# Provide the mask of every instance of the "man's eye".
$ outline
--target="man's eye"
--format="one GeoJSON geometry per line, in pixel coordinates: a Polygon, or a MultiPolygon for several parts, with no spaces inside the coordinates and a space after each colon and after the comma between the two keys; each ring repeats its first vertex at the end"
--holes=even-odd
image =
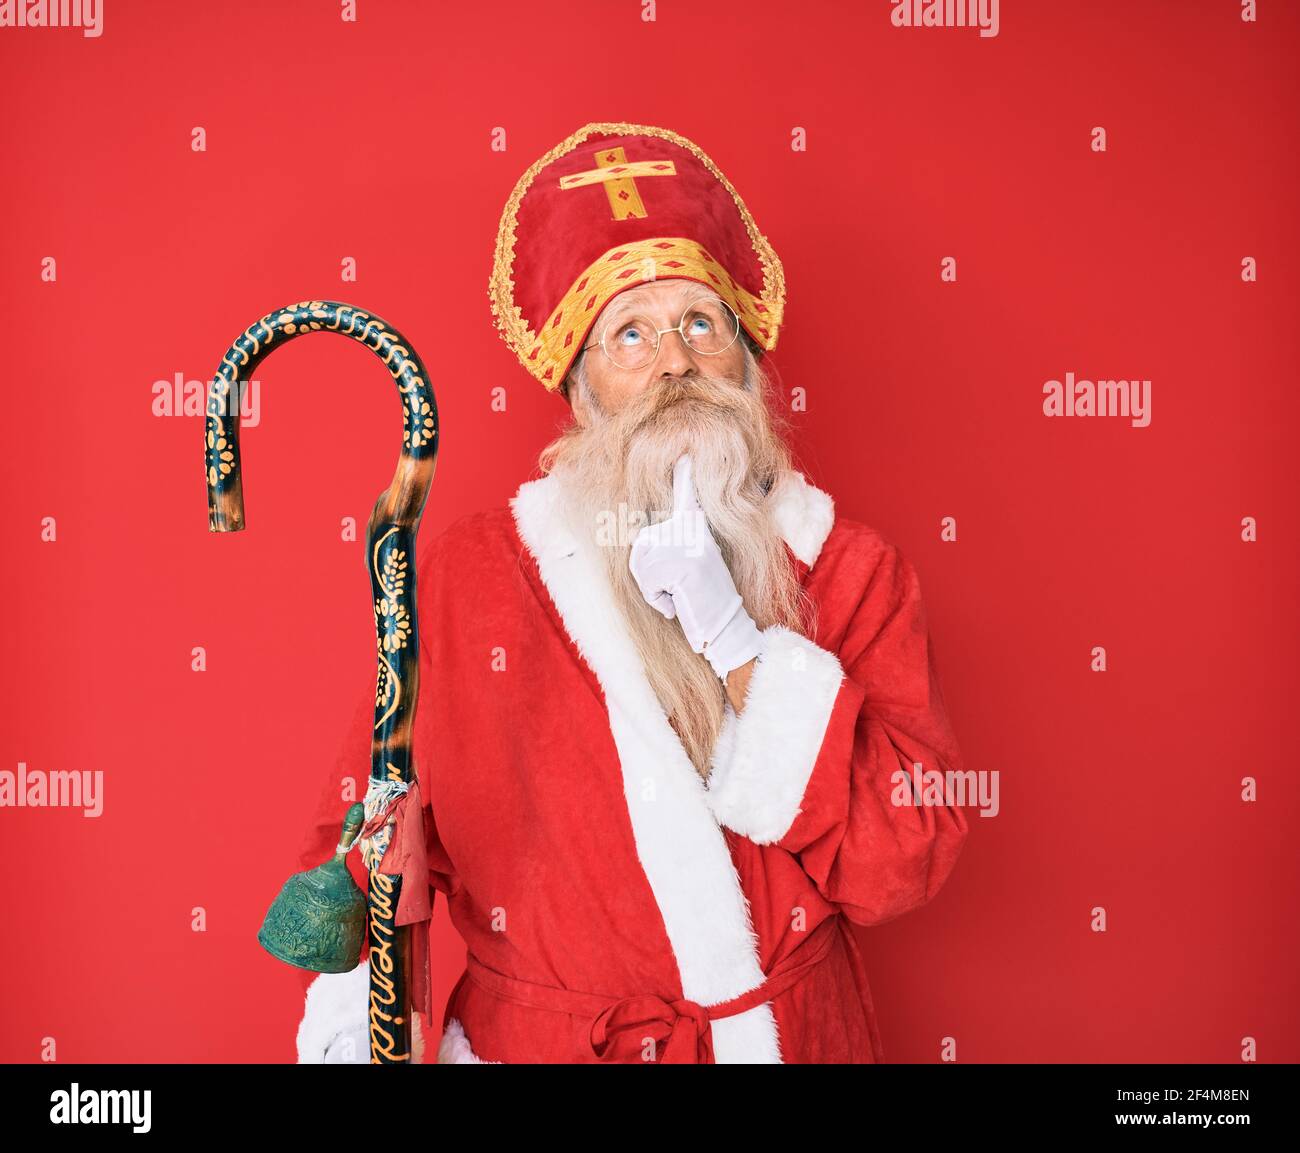
{"type": "Polygon", "coordinates": [[[692,318],[688,327],[690,331],[700,335],[706,334],[714,330],[715,325],[707,316],[701,315],[697,315],[692,318]]]}
{"type": "Polygon", "coordinates": [[[616,342],[628,346],[634,346],[644,339],[639,329],[633,325],[628,325],[621,329],[616,336],[616,342]]]}

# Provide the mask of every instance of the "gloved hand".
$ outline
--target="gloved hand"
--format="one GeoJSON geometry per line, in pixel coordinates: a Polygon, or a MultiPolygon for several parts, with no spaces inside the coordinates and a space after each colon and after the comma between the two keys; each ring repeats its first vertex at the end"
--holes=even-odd
{"type": "Polygon", "coordinates": [[[368,1016],[369,974],[368,962],[362,962],[346,973],[322,973],[313,980],[307,990],[304,1014],[297,1033],[298,1063],[369,1063],[369,1023],[368,1016]]]}
{"type": "Polygon", "coordinates": [[[720,679],[759,654],[763,647],[762,634],[747,612],[695,493],[688,453],[677,460],[673,474],[673,511],[665,521],[642,527],[633,542],[628,564],[646,601],[669,619],[677,618],[693,651],[704,654],[720,679]]]}
{"type": "MultiPolygon", "coordinates": [[[[298,1063],[370,1063],[369,1008],[369,962],[362,962],[350,971],[338,974],[322,973],[313,980],[307,990],[305,1011],[297,1033],[298,1063]]],[[[419,1011],[411,1013],[412,1031],[412,1063],[423,1063],[424,1048],[419,1011]]]]}

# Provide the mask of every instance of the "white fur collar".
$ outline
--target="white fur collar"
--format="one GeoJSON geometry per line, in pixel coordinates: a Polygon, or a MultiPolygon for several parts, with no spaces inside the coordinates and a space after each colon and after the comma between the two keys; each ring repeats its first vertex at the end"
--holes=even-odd
{"type": "MultiPolygon", "coordinates": [[[[541,578],[572,640],[602,686],[625,787],[624,792],[639,859],[663,918],[687,998],[707,1006],[731,999],[760,985],[765,979],[748,905],[724,835],[710,807],[707,789],[666,717],[615,602],[593,535],[571,528],[558,476],[550,474],[523,484],[510,503],[522,541],[537,561],[541,578]]],[[[787,477],[774,496],[773,516],[793,553],[810,566],[815,561],[833,523],[833,501],[795,473],[787,477]]],[[[717,1063],[782,1063],[781,1047],[770,1002],[712,1023],[717,1063]]]]}
{"type": "Polygon", "coordinates": [[[784,539],[796,557],[812,568],[834,524],[834,500],[828,493],[808,482],[801,472],[793,471],[786,474],[770,498],[773,502],[773,515],[784,539]]]}

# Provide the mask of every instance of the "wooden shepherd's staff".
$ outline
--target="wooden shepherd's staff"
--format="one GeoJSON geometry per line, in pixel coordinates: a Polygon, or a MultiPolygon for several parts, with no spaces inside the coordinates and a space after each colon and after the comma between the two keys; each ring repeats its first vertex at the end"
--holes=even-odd
{"type": "MultiPolygon", "coordinates": [[[[419,683],[415,542],[436,463],[439,430],[435,397],[421,359],[397,330],[370,313],[342,303],[310,300],[269,313],[241,335],[226,353],[208,390],[205,427],[205,452],[210,531],[231,532],[245,528],[239,444],[241,386],[270,351],[301,335],[316,331],[341,333],[361,343],[382,358],[398,387],[404,418],[402,451],[393,481],[374,506],[368,524],[366,549],[375,608],[378,666],[370,783],[367,795],[364,855],[369,878],[367,902],[371,1063],[402,1063],[411,1061],[412,958],[410,925],[397,923],[403,876],[379,872],[379,865],[394,834],[393,814],[408,793],[419,799],[411,755],[411,740],[419,683]]],[[[406,818],[418,820],[418,810],[406,818]]]]}

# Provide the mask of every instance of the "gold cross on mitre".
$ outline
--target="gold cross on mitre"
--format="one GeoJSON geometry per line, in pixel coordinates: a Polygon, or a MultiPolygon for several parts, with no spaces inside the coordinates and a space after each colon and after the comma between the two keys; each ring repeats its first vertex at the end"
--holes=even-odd
{"type": "Polygon", "coordinates": [[[613,220],[648,217],[634,178],[640,177],[677,175],[672,161],[644,161],[628,162],[623,147],[615,147],[596,154],[597,168],[561,177],[559,182],[562,190],[603,183],[613,214],[613,220]]]}

